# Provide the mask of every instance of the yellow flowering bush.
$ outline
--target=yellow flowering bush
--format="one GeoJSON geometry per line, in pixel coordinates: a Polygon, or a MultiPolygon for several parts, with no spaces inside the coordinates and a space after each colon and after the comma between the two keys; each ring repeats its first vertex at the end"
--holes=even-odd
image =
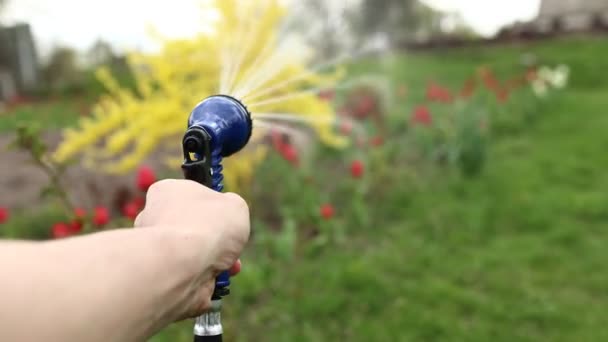
{"type": "MultiPolygon", "coordinates": [[[[190,110],[204,98],[221,93],[239,98],[249,107],[254,119],[254,139],[259,138],[263,125],[256,128],[256,113],[268,113],[297,115],[314,128],[323,142],[339,146],[345,142],[333,134],[332,123],[335,114],[330,104],[319,99],[315,90],[333,86],[342,75],[339,71],[325,76],[307,67],[312,57],[310,51],[293,40],[279,39],[279,28],[288,11],[279,0],[213,0],[204,4],[202,10],[214,14],[211,28],[191,39],[172,40],[159,38],[162,47],[159,53],[151,54],[133,53],[128,56],[128,61],[136,82],[136,92],[120,85],[107,69],[98,69],[97,76],[107,89],[107,95],[103,96],[93,108],[91,117],[83,118],[77,128],[66,129],[62,142],[54,154],[55,161],[62,162],[81,157],[87,165],[112,173],[128,172],[137,166],[152,153],[167,149],[178,163],[180,145],[190,110]]],[[[226,181],[232,188],[251,176],[252,166],[264,158],[264,149],[250,148],[230,159],[225,176],[226,181]]]]}

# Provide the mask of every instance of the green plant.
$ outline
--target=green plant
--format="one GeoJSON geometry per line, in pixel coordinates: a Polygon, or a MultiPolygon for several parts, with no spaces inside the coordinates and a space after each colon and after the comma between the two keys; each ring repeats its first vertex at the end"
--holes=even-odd
{"type": "Polygon", "coordinates": [[[30,156],[33,163],[47,175],[49,181],[49,185],[41,189],[41,197],[46,198],[53,198],[58,200],[64,208],[65,212],[70,214],[74,212],[75,207],[69,197],[64,185],[62,183],[62,179],[66,171],[69,164],[65,163],[58,163],[49,158],[48,153],[48,147],[43,141],[40,136],[40,128],[35,125],[20,125],[16,130],[16,139],[11,143],[10,147],[26,151],[30,156]]]}

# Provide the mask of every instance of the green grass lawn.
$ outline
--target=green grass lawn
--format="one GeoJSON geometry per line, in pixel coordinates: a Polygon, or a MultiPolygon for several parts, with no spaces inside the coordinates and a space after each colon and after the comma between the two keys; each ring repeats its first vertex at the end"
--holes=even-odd
{"type": "MultiPolygon", "coordinates": [[[[232,293],[224,302],[225,340],[252,341],[608,341],[608,271],[608,228],[608,78],[608,39],[573,38],[532,45],[502,46],[411,54],[358,63],[352,67],[354,73],[384,73],[394,85],[407,84],[411,91],[407,100],[397,100],[390,121],[408,120],[410,107],[422,98],[427,80],[432,79],[456,87],[485,63],[505,77],[522,70],[519,62],[522,53],[534,52],[543,64],[567,63],[572,69],[571,86],[542,104],[536,119],[515,132],[492,136],[485,171],[477,178],[464,178],[455,170],[412,163],[400,153],[408,150],[407,140],[395,129],[387,138],[387,144],[368,155],[369,186],[377,190],[366,197],[357,215],[347,198],[334,198],[337,216],[334,223],[327,223],[322,229],[339,231],[340,239],[310,242],[302,237],[314,213],[297,212],[306,197],[307,187],[293,193],[277,190],[277,177],[287,184],[292,178],[288,167],[272,159],[256,175],[256,188],[248,199],[262,192],[281,192],[262,203],[252,203],[254,236],[243,258],[243,273],[233,280],[232,293]]],[[[157,342],[191,341],[192,321],[174,325],[152,339],[157,342]]],[[[321,184],[332,183],[334,176],[329,168],[318,168],[311,174],[321,184]]]]}
{"type": "Polygon", "coordinates": [[[75,124],[80,115],[88,114],[89,106],[86,102],[70,99],[60,99],[55,101],[43,102],[34,102],[19,106],[0,114],[0,133],[14,132],[19,125],[25,124],[29,125],[34,124],[43,129],[51,130],[55,130],[75,124]]]}
{"type": "MultiPolygon", "coordinates": [[[[384,168],[382,183],[389,184],[369,199],[369,224],[346,227],[346,241],[286,260],[269,257],[264,245],[255,239],[244,258],[244,272],[234,282],[232,295],[225,303],[226,338],[230,340],[315,341],[602,341],[608,339],[608,291],[608,273],[603,270],[608,261],[608,173],[605,169],[608,165],[608,83],[602,71],[608,69],[608,41],[597,39],[571,39],[528,46],[494,47],[395,57],[381,63],[374,61],[355,65],[357,72],[380,71],[392,76],[395,84],[421,85],[421,90],[411,89],[420,98],[429,77],[457,87],[481,64],[488,64],[505,76],[521,69],[518,65],[521,52],[534,52],[544,64],[567,63],[572,67],[571,88],[543,104],[538,119],[517,133],[492,139],[486,171],[476,179],[464,179],[452,171],[416,172],[415,167],[393,158],[384,168]]],[[[173,327],[156,337],[153,341],[190,341],[191,321],[173,327]]],[[[392,115],[405,117],[409,114],[397,106],[392,115]]],[[[259,223],[253,230],[265,230],[259,223]]]]}

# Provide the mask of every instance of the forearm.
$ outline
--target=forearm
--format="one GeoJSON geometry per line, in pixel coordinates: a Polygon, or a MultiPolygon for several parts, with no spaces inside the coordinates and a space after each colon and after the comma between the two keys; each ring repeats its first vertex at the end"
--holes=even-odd
{"type": "Polygon", "coordinates": [[[200,268],[207,268],[206,277],[212,278],[211,270],[204,264],[205,256],[201,252],[199,237],[175,230],[151,228],[112,231],[84,237],[45,243],[10,243],[0,244],[0,331],[0,341],[135,341],[144,339],[179,316],[180,309],[202,280],[194,278],[200,275],[200,268]]]}

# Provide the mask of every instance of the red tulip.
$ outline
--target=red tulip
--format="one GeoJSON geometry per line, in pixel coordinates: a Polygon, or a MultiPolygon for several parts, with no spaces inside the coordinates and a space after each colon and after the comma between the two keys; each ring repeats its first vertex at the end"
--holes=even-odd
{"type": "Polygon", "coordinates": [[[420,105],[422,106],[417,106],[414,110],[413,117],[412,115],[411,122],[414,124],[418,124],[422,125],[427,126],[431,125],[432,121],[432,117],[430,112],[428,108],[425,106],[420,105]]]}
{"type": "Polygon", "coordinates": [[[20,95],[16,95],[14,96],[8,100],[8,104],[11,106],[15,106],[24,104],[28,102],[27,98],[24,97],[20,95]]]}
{"type": "Polygon", "coordinates": [[[271,131],[271,142],[274,148],[283,158],[289,162],[294,165],[298,165],[299,161],[298,151],[296,150],[294,146],[290,144],[285,140],[284,135],[277,131],[271,131]]]}
{"type": "Polygon", "coordinates": [[[495,93],[497,100],[500,103],[505,103],[508,101],[509,97],[509,91],[505,90],[507,89],[496,89],[495,93]]]}
{"type": "Polygon", "coordinates": [[[351,175],[355,178],[360,178],[363,176],[364,172],[364,165],[362,161],[358,160],[354,160],[351,164],[351,175]]]}
{"type": "Polygon", "coordinates": [[[332,101],[335,97],[335,91],[332,89],[328,89],[320,92],[319,91],[318,97],[323,100],[330,101],[332,101]]]}
{"type": "Polygon", "coordinates": [[[151,168],[146,166],[143,166],[139,168],[137,175],[137,187],[142,191],[147,191],[152,184],[156,182],[156,176],[154,172],[151,168]]]}
{"type": "Polygon", "coordinates": [[[69,224],[70,232],[75,234],[81,232],[84,226],[84,221],[85,221],[87,217],[87,213],[85,209],[81,208],[75,208],[74,211],[74,219],[69,224]]]}
{"type": "Polygon", "coordinates": [[[110,214],[108,209],[104,207],[97,207],[94,209],[93,222],[94,224],[99,227],[103,226],[109,223],[110,221],[110,214]]]}
{"type": "Polygon", "coordinates": [[[349,135],[352,133],[353,127],[353,126],[352,122],[348,121],[342,121],[339,128],[341,133],[345,135],[349,135]]]}
{"type": "Polygon", "coordinates": [[[499,88],[500,87],[500,83],[499,82],[496,78],[494,74],[489,68],[485,67],[484,67],[480,69],[479,74],[486,88],[490,90],[495,90],[499,88]]]}
{"type": "Polygon", "coordinates": [[[122,210],[123,215],[128,218],[134,221],[139,213],[140,207],[134,202],[130,202],[126,204],[125,204],[122,210]]]}
{"type": "Polygon", "coordinates": [[[272,130],[270,134],[270,136],[271,142],[275,150],[279,151],[280,152],[285,144],[284,137],[282,133],[276,130],[272,130]]]}
{"type": "Polygon", "coordinates": [[[357,104],[356,109],[354,114],[358,117],[361,118],[365,118],[369,116],[372,112],[374,109],[376,105],[376,101],[375,100],[372,96],[368,95],[363,95],[359,100],[357,104]]]}
{"type": "Polygon", "coordinates": [[[377,135],[370,140],[370,144],[375,147],[381,146],[384,144],[384,140],[382,136],[378,135],[377,135]]]}
{"type": "Polygon", "coordinates": [[[70,229],[72,233],[77,234],[81,232],[82,232],[84,226],[83,222],[79,221],[72,221],[70,224],[70,229]]]}
{"type": "Polygon", "coordinates": [[[453,97],[449,89],[434,83],[430,83],[427,87],[427,98],[429,101],[433,101],[445,103],[450,103],[453,101],[453,97]]]}
{"type": "Polygon", "coordinates": [[[135,198],[134,198],[132,202],[133,203],[137,206],[138,210],[139,210],[145,207],[145,199],[143,196],[139,196],[135,198]]]}
{"type": "Polygon", "coordinates": [[[528,70],[525,77],[528,82],[533,82],[538,79],[538,75],[535,69],[532,69],[528,70]]]}
{"type": "Polygon", "coordinates": [[[292,165],[297,166],[299,163],[299,157],[298,152],[294,146],[289,144],[285,144],[280,152],[284,159],[291,163],[292,165]]]}
{"type": "Polygon", "coordinates": [[[7,222],[10,216],[8,209],[3,207],[0,207],[0,224],[7,222]]]}
{"type": "Polygon", "coordinates": [[[53,238],[58,239],[68,237],[72,235],[71,229],[70,225],[69,225],[65,223],[57,223],[52,226],[52,234],[53,238]]]}
{"type": "Polygon", "coordinates": [[[331,219],[334,215],[334,207],[330,204],[323,204],[320,208],[320,213],[321,217],[327,220],[331,219]]]}
{"type": "Polygon", "coordinates": [[[87,217],[87,213],[85,209],[81,208],[75,208],[74,211],[74,218],[77,220],[83,220],[87,217]]]}
{"type": "Polygon", "coordinates": [[[460,96],[464,98],[468,98],[472,96],[473,95],[475,91],[476,85],[475,79],[471,78],[467,80],[463,86],[462,90],[461,88],[460,96]]]}

